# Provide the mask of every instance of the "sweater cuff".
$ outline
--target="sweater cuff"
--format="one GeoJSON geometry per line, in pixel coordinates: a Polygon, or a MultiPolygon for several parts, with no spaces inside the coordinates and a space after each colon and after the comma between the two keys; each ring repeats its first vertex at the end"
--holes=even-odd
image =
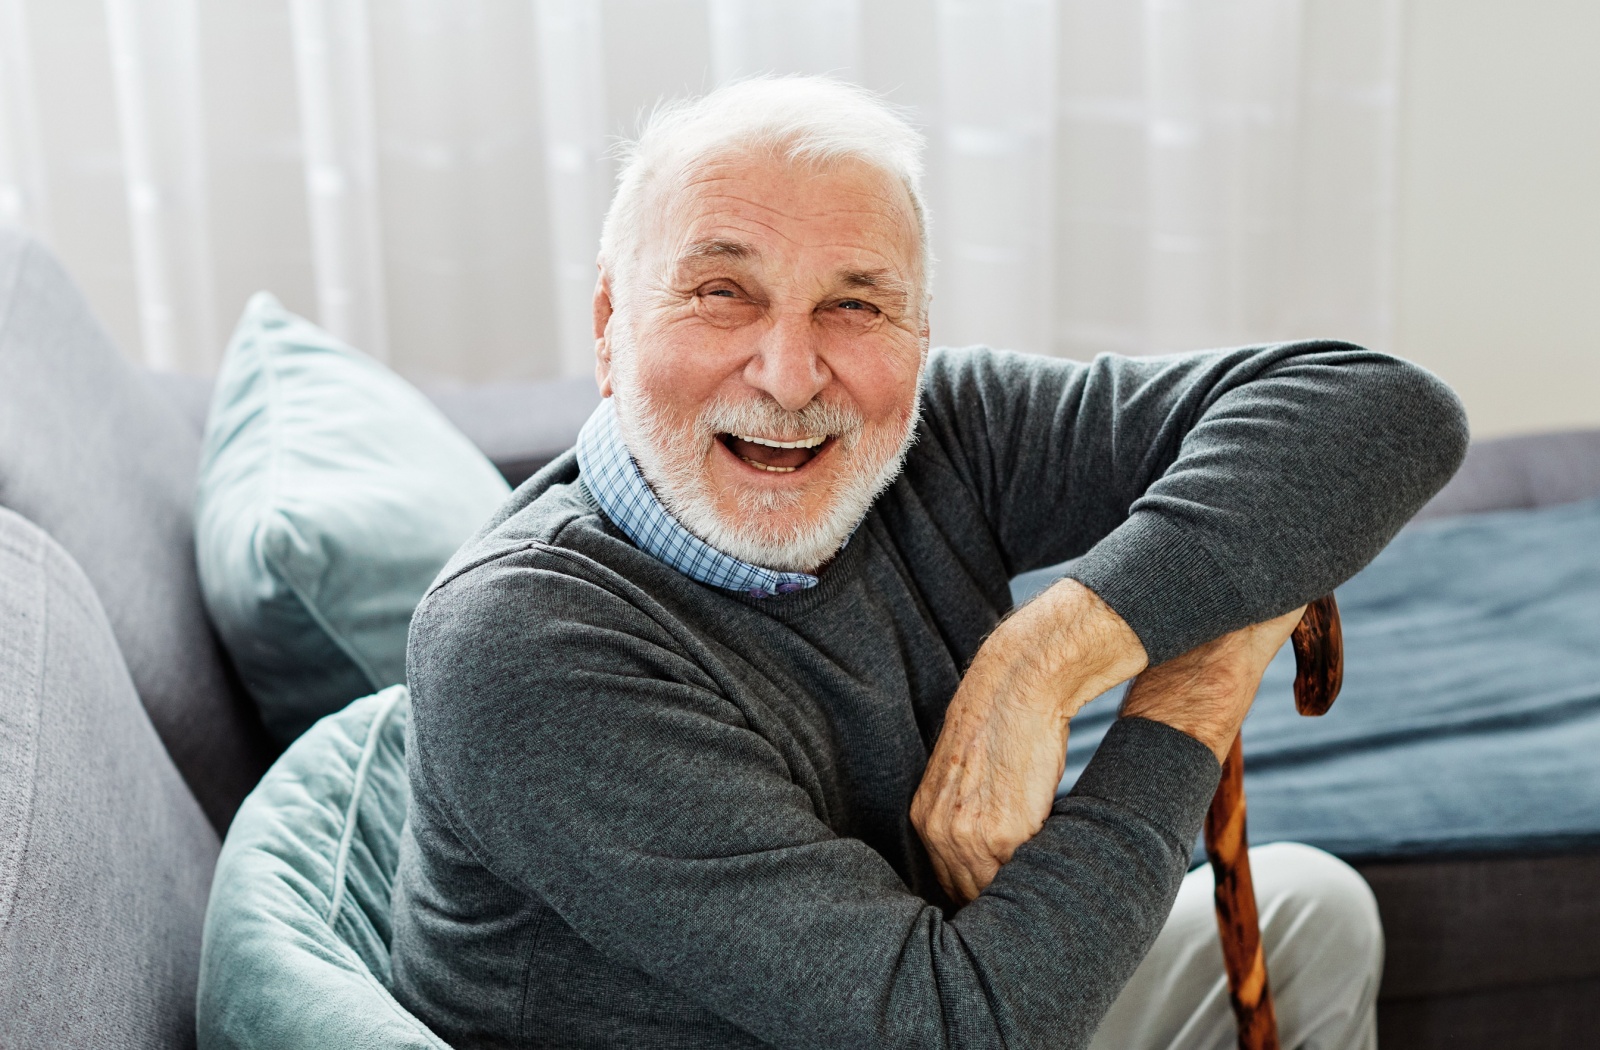
{"type": "Polygon", "coordinates": [[[1163,723],[1138,717],[1120,717],[1113,723],[1089,763],[1066,798],[1088,796],[1122,807],[1150,822],[1186,850],[1191,846],[1220,780],[1221,768],[1211,750],[1194,738],[1163,723]]]}
{"type": "Polygon", "coordinates": [[[1254,622],[1230,576],[1186,528],[1156,513],[1135,513],[1073,564],[1067,575],[1091,589],[1126,622],[1142,642],[1151,665],[1162,663],[1203,643],[1254,622]]]}

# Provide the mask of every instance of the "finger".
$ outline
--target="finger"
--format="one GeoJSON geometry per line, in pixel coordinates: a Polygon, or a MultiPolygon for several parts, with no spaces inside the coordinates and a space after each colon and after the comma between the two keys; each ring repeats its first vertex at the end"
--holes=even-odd
{"type": "Polygon", "coordinates": [[[960,898],[964,903],[975,899],[992,878],[997,866],[987,851],[987,845],[981,841],[967,840],[958,841],[960,852],[949,858],[952,881],[960,894],[960,898]]]}
{"type": "Polygon", "coordinates": [[[979,884],[971,869],[964,866],[953,872],[956,891],[956,898],[960,904],[969,903],[977,897],[981,891],[979,884]]]}
{"type": "Polygon", "coordinates": [[[964,843],[947,827],[934,836],[934,844],[929,851],[939,882],[953,902],[961,904],[971,899],[972,893],[969,872],[970,862],[964,843]]]}
{"type": "Polygon", "coordinates": [[[992,879],[1000,867],[1009,862],[1014,855],[1016,848],[1031,838],[1033,833],[1025,833],[1008,837],[991,843],[989,850],[990,863],[983,868],[987,876],[986,881],[992,879]]]}
{"type": "Polygon", "coordinates": [[[975,898],[985,890],[991,884],[998,873],[1000,866],[993,858],[985,858],[983,862],[970,869],[971,881],[973,888],[972,898],[975,898]]]}
{"type": "Polygon", "coordinates": [[[964,905],[972,900],[976,895],[976,890],[967,869],[959,862],[947,863],[941,884],[950,899],[958,906],[964,905]]]}
{"type": "Polygon", "coordinates": [[[937,880],[947,896],[955,899],[956,894],[955,885],[952,879],[950,867],[944,858],[943,851],[938,842],[925,840],[926,849],[937,880]]]}
{"type": "Polygon", "coordinates": [[[923,838],[925,846],[927,842],[927,817],[929,805],[924,795],[924,788],[920,787],[914,795],[908,812],[909,818],[919,836],[923,838]]]}

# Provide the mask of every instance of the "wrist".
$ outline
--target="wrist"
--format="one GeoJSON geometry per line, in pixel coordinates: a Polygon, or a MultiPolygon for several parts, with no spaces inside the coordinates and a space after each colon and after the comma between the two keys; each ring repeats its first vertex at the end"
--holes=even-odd
{"type": "Polygon", "coordinates": [[[1209,748],[1220,762],[1224,760],[1250,708],[1265,669],[1301,617],[1301,608],[1274,619],[1234,631],[1140,674],[1124,699],[1121,715],[1160,721],[1190,736],[1209,748]]]}
{"type": "Polygon", "coordinates": [[[1122,703],[1118,717],[1145,719],[1162,723],[1191,737],[1206,747],[1222,762],[1240,728],[1248,704],[1247,693],[1253,694],[1253,687],[1244,680],[1239,668],[1221,666],[1173,668],[1173,661],[1145,673],[1134,681],[1122,703]]]}
{"type": "Polygon", "coordinates": [[[1064,717],[1071,718],[1082,706],[1105,691],[1137,675],[1148,666],[1148,656],[1138,636],[1126,622],[1090,588],[1070,577],[1055,583],[1021,611],[1039,623],[1041,628],[1033,634],[1039,668],[1064,687],[1055,692],[1064,717]]]}

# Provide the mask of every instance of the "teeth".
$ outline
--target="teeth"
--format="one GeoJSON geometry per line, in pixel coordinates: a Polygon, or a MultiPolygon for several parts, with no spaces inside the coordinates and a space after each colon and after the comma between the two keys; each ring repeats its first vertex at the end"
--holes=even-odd
{"type": "Polygon", "coordinates": [[[739,434],[732,435],[740,440],[764,446],[784,449],[799,448],[814,448],[824,443],[827,439],[826,435],[803,438],[795,441],[780,441],[739,434]]]}
{"type": "Polygon", "coordinates": [[[780,467],[767,465],[743,456],[740,457],[746,463],[758,468],[769,472],[782,473],[794,472],[798,468],[794,467],[780,467]]]}

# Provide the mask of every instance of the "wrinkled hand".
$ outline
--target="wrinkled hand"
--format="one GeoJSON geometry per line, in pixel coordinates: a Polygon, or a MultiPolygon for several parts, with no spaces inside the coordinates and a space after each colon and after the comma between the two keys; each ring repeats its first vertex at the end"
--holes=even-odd
{"type": "Polygon", "coordinates": [[[947,893],[959,903],[974,899],[1018,847],[1039,831],[1049,814],[1064,766],[1069,719],[1089,700],[1143,670],[1148,660],[1137,634],[1091,590],[1074,580],[1062,580],[1005,619],[980,648],[948,708],[944,724],[911,807],[911,819],[928,850],[936,874],[947,893]]]}
{"type": "Polygon", "coordinates": [[[1303,606],[1279,617],[1223,636],[1140,674],[1124,699],[1120,713],[1124,717],[1141,717],[1163,722],[1201,741],[1223,762],[1251,706],[1266,667],[1292,633],[1304,612],[1303,606]]]}

